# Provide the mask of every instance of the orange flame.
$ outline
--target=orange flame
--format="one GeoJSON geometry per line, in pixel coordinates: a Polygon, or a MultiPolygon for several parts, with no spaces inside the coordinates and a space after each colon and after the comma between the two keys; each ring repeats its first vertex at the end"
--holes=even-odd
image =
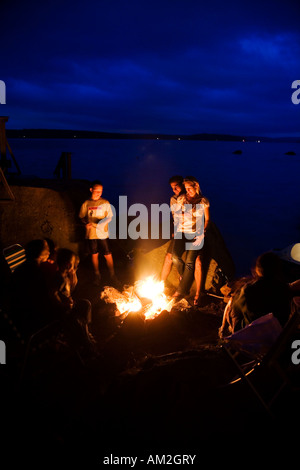
{"type": "Polygon", "coordinates": [[[134,286],[126,289],[121,293],[111,287],[107,287],[106,286],[100,297],[106,301],[106,302],[115,303],[117,310],[116,315],[127,315],[131,312],[137,312],[142,311],[146,319],[153,319],[164,310],[170,311],[174,303],[174,299],[166,296],[164,292],[164,282],[155,280],[154,276],[148,276],[146,279],[135,282],[134,286]]]}

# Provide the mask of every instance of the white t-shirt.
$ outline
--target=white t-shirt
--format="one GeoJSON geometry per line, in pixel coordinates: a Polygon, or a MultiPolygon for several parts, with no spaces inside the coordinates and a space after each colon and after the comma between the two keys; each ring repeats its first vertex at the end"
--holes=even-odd
{"type": "Polygon", "coordinates": [[[184,233],[189,234],[193,234],[199,236],[204,235],[205,211],[206,208],[209,207],[209,202],[206,198],[202,198],[199,203],[193,205],[187,201],[186,197],[187,196],[183,195],[178,197],[176,202],[171,209],[174,214],[174,223],[175,231],[184,233]]]}
{"type": "Polygon", "coordinates": [[[86,223],[91,223],[92,225],[87,234],[87,239],[104,239],[108,238],[109,234],[108,229],[108,224],[113,215],[110,203],[107,200],[100,197],[98,200],[94,200],[90,199],[85,201],[80,208],[79,217],[85,220],[86,223]],[[105,223],[104,219],[108,219],[105,223]],[[103,219],[103,223],[98,223],[102,221],[103,219]]]}

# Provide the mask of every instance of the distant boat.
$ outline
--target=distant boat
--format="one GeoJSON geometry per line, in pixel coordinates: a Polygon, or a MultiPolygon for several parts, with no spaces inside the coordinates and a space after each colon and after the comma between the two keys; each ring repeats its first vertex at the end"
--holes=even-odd
{"type": "Polygon", "coordinates": [[[284,154],[286,155],[295,155],[297,154],[293,151],[289,151],[284,154]]]}
{"type": "Polygon", "coordinates": [[[242,150],[236,150],[232,153],[238,155],[242,154],[242,150]]]}

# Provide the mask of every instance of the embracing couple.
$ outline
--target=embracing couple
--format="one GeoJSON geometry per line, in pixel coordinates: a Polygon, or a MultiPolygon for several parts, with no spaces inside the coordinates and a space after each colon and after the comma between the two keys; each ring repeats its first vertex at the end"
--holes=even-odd
{"type": "Polygon", "coordinates": [[[174,296],[179,299],[189,294],[190,288],[195,276],[196,286],[196,291],[194,299],[194,305],[198,305],[200,300],[200,294],[202,271],[202,263],[205,232],[208,225],[210,216],[209,209],[209,201],[202,194],[199,183],[196,178],[191,176],[184,178],[180,176],[173,176],[169,181],[174,194],[171,199],[170,203],[174,224],[174,235],[169,245],[161,275],[162,280],[166,280],[170,272],[173,262],[180,276],[180,281],[174,296]],[[181,258],[186,251],[186,256],[185,261],[181,258]]]}

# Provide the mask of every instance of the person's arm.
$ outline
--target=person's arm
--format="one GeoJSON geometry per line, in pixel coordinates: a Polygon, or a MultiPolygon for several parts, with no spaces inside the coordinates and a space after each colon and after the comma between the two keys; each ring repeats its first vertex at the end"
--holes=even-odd
{"type": "Polygon", "coordinates": [[[292,290],[296,291],[300,291],[300,279],[297,280],[290,283],[289,284],[289,285],[291,289],[292,290]]]}
{"type": "Polygon", "coordinates": [[[75,288],[78,282],[78,280],[76,270],[77,269],[73,268],[69,271],[68,276],[70,283],[70,288],[72,292],[75,288]]]}
{"type": "Polygon", "coordinates": [[[206,200],[205,204],[204,205],[204,225],[202,230],[202,225],[201,223],[201,227],[198,228],[198,232],[200,228],[201,229],[201,233],[197,232],[197,223],[196,226],[196,234],[195,239],[193,243],[195,246],[199,246],[203,244],[205,234],[207,227],[209,223],[210,217],[210,212],[209,208],[210,206],[208,201],[206,200]],[[203,233],[202,231],[203,229],[203,233]]]}
{"type": "Polygon", "coordinates": [[[173,237],[175,233],[177,233],[179,227],[182,226],[183,220],[183,208],[185,200],[183,196],[179,196],[177,199],[173,198],[171,198],[171,202],[172,202],[171,206],[171,210],[173,219],[173,237]]]}
{"type": "Polygon", "coordinates": [[[87,205],[85,201],[81,206],[80,209],[79,214],[79,218],[82,224],[86,225],[88,221],[87,212],[87,205]]]}
{"type": "Polygon", "coordinates": [[[88,216],[87,205],[85,201],[81,206],[79,214],[79,218],[81,222],[85,227],[86,233],[86,238],[88,238],[89,231],[92,226],[92,225],[88,220],[88,216]]]}
{"type": "Polygon", "coordinates": [[[206,232],[207,227],[209,223],[210,217],[210,210],[209,206],[206,206],[204,212],[204,216],[205,220],[204,225],[204,232],[206,232]]]}
{"type": "Polygon", "coordinates": [[[300,302],[300,279],[297,280],[290,283],[289,284],[289,288],[291,293],[291,297],[298,303],[300,302]],[[299,300],[296,300],[297,299],[299,300]]]}
{"type": "Polygon", "coordinates": [[[57,278],[51,283],[51,284],[48,289],[48,293],[49,295],[50,301],[55,309],[62,313],[67,313],[72,309],[73,305],[73,300],[70,296],[70,298],[63,296],[60,295],[60,291],[63,281],[57,278]]]}
{"type": "Polygon", "coordinates": [[[74,302],[73,301],[72,297],[65,297],[62,299],[58,291],[55,291],[53,294],[53,302],[60,311],[64,313],[69,313],[69,312],[73,307],[74,302]]]}

